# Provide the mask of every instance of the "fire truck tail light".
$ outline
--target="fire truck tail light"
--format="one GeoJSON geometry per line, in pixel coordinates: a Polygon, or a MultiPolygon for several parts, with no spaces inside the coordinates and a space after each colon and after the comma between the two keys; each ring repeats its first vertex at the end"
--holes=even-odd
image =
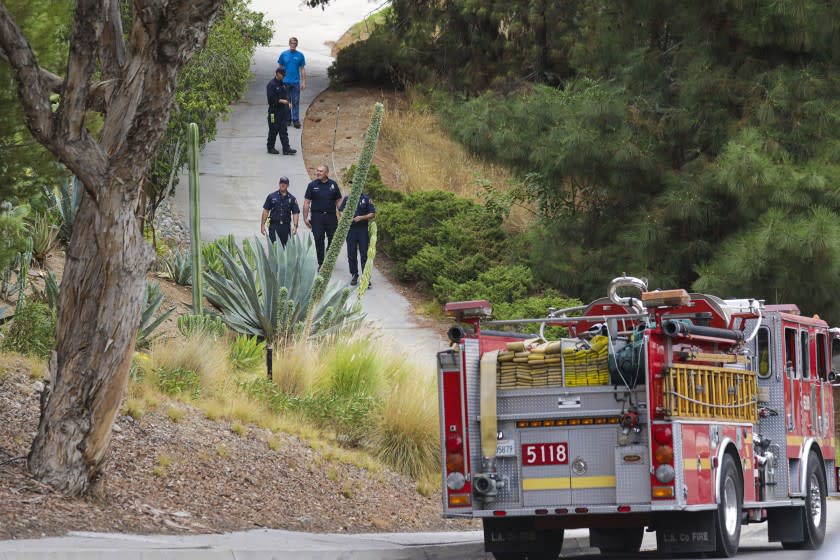
{"type": "Polygon", "coordinates": [[[446,444],[446,448],[449,453],[456,453],[461,451],[463,446],[463,440],[461,436],[457,434],[451,434],[447,437],[446,444]]]}
{"type": "Polygon", "coordinates": [[[654,457],[655,461],[660,464],[667,464],[673,462],[673,450],[671,446],[667,445],[661,445],[655,449],[654,457]]]}
{"type": "Polygon", "coordinates": [[[576,507],[574,511],[579,514],[588,513],[588,511],[589,511],[587,507],[576,507]]]}
{"type": "Polygon", "coordinates": [[[566,508],[557,508],[554,510],[556,514],[566,514],[568,513],[568,509],[566,508]]]}
{"type": "Polygon", "coordinates": [[[627,505],[620,505],[622,506],[618,506],[617,511],[620,512],[624,513],[632,511],[631,510],[631,506],[627,505]]]}
{"type": "Polygon", "coordinates": [[[453,453],[451,454],[447,454],[446,463],[447,471],[450,472],[463,471],[464,467],[464,456],[460,453],[453,453]]]}
{"type": "Polygon", "coordinates": [[[493,515],[498,517],[502,517],[506,516],[506,511],[504,510],[494,510],[493,513],[493,515]]]}
{"type": "Polygon", "coordinates": [[[536,509],[535,512],[536,515],[547,515],[548,513],[548,509],[536,509]]]}
{"type": "Polygon", "coordinates": [[[448,503],[450,507],[467,507],[471,505],[471,498],[469,494],[455,494],[448,497],[448,503]]]}
{"type": "Polygon", "coordinates": [[[671,445],[673,437],[671,427],[667,425],[657,425],[654,429],[653,435],[656,442],[665,445],[671,445]]]}
{"type": "Polygon", "coordinates": [[[662,483],[669,483],[673,481],[675,477],[675,469],[669,464],[661,464],[656,468],[655,472],[655,476],[658,481],[662,483]]]}
{"type": "Polygon", "coordinates": [[[659,499],[666,499],[674,497],[674,488],[671,486],[654,486],[652,489],[652,497],[659,499]]]}

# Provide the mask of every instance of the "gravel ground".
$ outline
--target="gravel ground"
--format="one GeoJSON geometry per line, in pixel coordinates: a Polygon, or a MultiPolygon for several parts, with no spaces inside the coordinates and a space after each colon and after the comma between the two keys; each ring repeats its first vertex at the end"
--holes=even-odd
{"type": "Polygon", "coordinates": [[[231,431],[229,423],[208,421],[198,410],[182,405],[187,415],[176,424],[162,410],[145,415],[140,422],[122,415],[116,420],[105,486],[97,497],[69,498],[30,478],[23,461],[14,459],[25,455],[37,428],[39,392],[44,383],[29,376],[26,361],[12,358],[0,365],[0,524],[0,539],[65,535],[69,531],[90,531],[140,533],[215,533],[260,527],[330,533],[353,532],[476,530],[476,523],[441,519],[439,494],[421,497],[413,480],[390,471],[372,472],[328,458],[294,436],[272,433],[252,426],[241,436],[231,431]],[[271,437],[279,443],[275,451],[268,446],[271,437]]]}

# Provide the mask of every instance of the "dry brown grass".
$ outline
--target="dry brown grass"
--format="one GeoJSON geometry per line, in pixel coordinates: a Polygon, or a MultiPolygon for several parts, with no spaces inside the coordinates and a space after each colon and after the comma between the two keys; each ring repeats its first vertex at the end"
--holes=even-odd
{"type": "MultiPolygon", "coordinates": [[[[488,183],[501,192],[507,190],[516,182],[515,176],[502,166],[476,158],[446,134],[437,117],[429,111],[403,107],[391,107],[383,121],[381,136],[384,150],[392,156],[395,162],[394,176],[395,180],[391,187],[406,194],[433,190],[442,190],[476,201],[483,201],[481,183],[488,183]]],[[[506,221],[507,226],[514,230],[523,231],[532,218],[531,213],[515,206],[506,221]]]]}

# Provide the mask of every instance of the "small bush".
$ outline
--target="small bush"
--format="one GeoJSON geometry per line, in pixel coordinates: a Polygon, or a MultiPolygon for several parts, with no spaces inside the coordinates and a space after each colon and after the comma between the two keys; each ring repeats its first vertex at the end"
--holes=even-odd
{"type": "Polygon", "coordinates": [[[239,371],[248,371],[253,370],[261,364],[264,358],[266,350],[265,342],[261,341],[256,336],[237,335],[231,344],[228,356],[231,364],[233,368],[239,371]]]}
{"type": "Polygon", "coordinates": [[[14,317],[10,325],[3,330],[0,345],[4,350],[18,352],[22,354],[34,356],[41,358],[47,358],[55,346],[55,313],[45,303],[25,302],[16,309],[14,317]]]}
{"type": "Polygon", "coordinates": [[[186,414],[184,410],[178,407],[172,406],[167,411],[167,416],[171,421],[175,423],[179,423],[184,418],[186,414]]]}
{"type": "Polygon", "coordinates": [[[330,348],[322,362],[321,373],[315,382],[315,393],[334,395],[339,398],[349,399],[361,396],[375,396],[379,395],[383,386],[383,380],[381,375],[382,364],[377,353],[377,346],[368,339],[363,338],[344,344],[338,344],[330,348]]]}
{"type": "MultiPolygon", "coordinates": [[[[383,182],[380,171],[376,165],[371,164],[367,175],[363,192],[374,200],[374,204],[385,202],[399,202],[405,199],[403,194],[398,191],[392,189],[383,182]]],[[[356,169],[356,164],[354,164],[342,172],[345,184],[350,185],[355,175],[356,169]]]]}
{"type": "Polygon", "coordinates": [[[32,240],[32,255],[39,263],[43,263],[47,255],[54,246],[57,240],[59,233],[59,229],[52,221],[48,215],[36,212],[32,217],[27,228],[32,240]]]}
{"type": "Polygon", "coordinates": [[[377,28],[367,40],[351,44],[340,51],[335,61],[328,69],[331,88],[340,89],[352,86],[381,86],[402,89],[406,84],[417,82],[424,72],[415,54],[402,44],[396,35],[386,28],[377,28]]]}
{"type": "Polygon", "coordinates": [[[440,301],[464,301],[480,299],[486,299],[493,305],[501,303],[509,303],[524,298],[531,288],[533,283],[533,277],[529,268],[522,265],[506,265],[493,267],[479,274],[477,278],[466,282],[456,282],[447,278],[440,277],[434,286],[434,292],[440,301]]]}
{"type": "Polygon", "coordinates": [[[178,368],[169,369],[167,368],[160,368],[155,371],[157,379],[157,385],[160,391],[168,395],[176,397],[184,397],[195,400],[201,395],[201,385],[199,375],[194,371],[178,368]]]}
{"type": "Polygon", "coordinates": [[[224,336],[227,331],[227,328],[219,316],[199,315],[182,315],[178,317],[177,324],[178,329],[181,334],[188,338],[195,336],[210,336],[214,341],[224,336]]]}

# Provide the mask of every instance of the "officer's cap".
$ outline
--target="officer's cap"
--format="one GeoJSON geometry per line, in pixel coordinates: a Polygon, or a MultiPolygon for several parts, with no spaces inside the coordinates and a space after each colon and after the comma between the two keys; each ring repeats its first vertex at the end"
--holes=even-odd
{"type": "Polygon", "coordinates": [[[279,178],[279,183],[289,184],[289,180],[288,177],[283,176],[279,178]]]}
{"type": "Polygon", "coordinates": [[[276,68],[275,73],[278,73],[285,74],[285,67],[281,65],[276,68]]]}

